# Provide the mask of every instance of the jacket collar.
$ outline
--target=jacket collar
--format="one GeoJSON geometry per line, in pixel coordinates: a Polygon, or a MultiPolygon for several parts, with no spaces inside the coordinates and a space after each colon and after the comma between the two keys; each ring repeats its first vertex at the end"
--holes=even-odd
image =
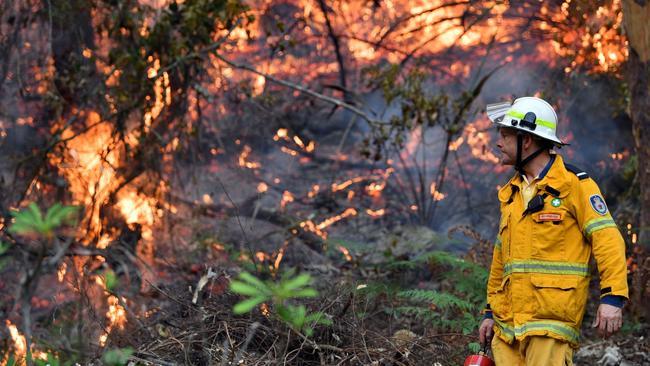
{"type": "MultiPolygon", "coordinates": [[[[569,194],[571,174],[566,169],[561,155],[555,153],[555,158],[545,175],[539,180],[537,184],[538,191],[545,190],[547,186],[560,192],[559,197],[564,197],[569,194]]],[[[501,202],[508,202],[515,191],[521,190],[523,180],[519,174],[515,173],[513,177],[498,191],[498,197],[501,202]]]]}

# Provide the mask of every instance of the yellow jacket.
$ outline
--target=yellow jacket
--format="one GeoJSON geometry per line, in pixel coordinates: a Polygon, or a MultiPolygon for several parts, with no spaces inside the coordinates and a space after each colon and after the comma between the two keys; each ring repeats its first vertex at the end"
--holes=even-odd
{"type": "Polygon", "coordinates": [[[495,334],[508,343],[534,335],[542,335],[567,341],[576,347],[578,343],[579,331],[586,305],[590,273],[590,257],[594,256],[600,275],[601,297],[609,295],[628,297],[624,241],[603,200],[597,184],[584,173],[568,171],[560,155],[555,155],[547,174],[537,183],[538,195],[545,194],[543,208],[537,212],[524,214],[525,209],[521,192],[523,180],[518,173],[497,193],[501,204],[501,218],[487,288],[487,300],[495,321],[495,334]]]}

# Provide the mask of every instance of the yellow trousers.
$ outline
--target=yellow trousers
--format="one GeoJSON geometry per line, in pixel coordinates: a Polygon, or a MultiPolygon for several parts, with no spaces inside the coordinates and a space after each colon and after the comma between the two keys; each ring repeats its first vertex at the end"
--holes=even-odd
{"type": "Polygon", "coordinates": [[[571,346],[567,343],[553,338],[537,336],[528,337],[521,342],[516,340],[511,344],[507,343],[495,336],[492,341],[491,346],[496,366],[573,366],[572,360],[573,352],[571,346]]]}

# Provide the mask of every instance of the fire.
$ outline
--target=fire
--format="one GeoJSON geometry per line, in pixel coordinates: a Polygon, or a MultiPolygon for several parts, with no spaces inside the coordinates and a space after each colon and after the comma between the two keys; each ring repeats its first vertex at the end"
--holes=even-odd
{"type": "MultiPolygon", "coordinates": [[[[288,142],[292,142],[301,149],[306,152],[311,153],[315,150],[315,141],[310,141],[306,144],[299,136],[295,135],[290,139],[288,131],[286,128],[279,128],[273,138],[274,141],[278,141],[282,140],[288,142]]],[[[297,156],[298,152],[292,149],[282,145],[281,150],[282,151],[292,156],[297,156]]]]}
{"type": "Polygon", "coordinates": [[[487,128],[490,122],[486,120],[468,124],[465,128],[463,133],[467,140],[467,144],[470,148],[470,151],[473,156],[483,161],[491,162],[495,164],[499,163],[499,158],[493,153],[489,147],[492,144],[491,139],[489,134],[480,130],[482,128],[487,128]]]}
{"type": "Polygon", "coordinates": [[[622,160],[626,158],[629,154],[627,151],[623,151],[625,152],[617,153],[611,153],[610,155],[613,160],[622,160]]]}
{"type": "Polygon", "coordinates": [[[289,155],[294,156],[294,157],[298,155],[298,152],[289,148],[282,146],[281,149],[281,151],[289,155]]]}
{"type": "Polygon", "coordinates": [[[260,262],[262,262],[270,260],[270,256],[266,253],[261,251],[259,251],[255,253],[255,255],[256,259],[260,262]]]}
{"type": "Polygon", "coordinates": [[[340,245],[337,246],[338,249],[344,256],[347,261],[352,261],[353,259],[348,249],[340,245]]]}
{"type": "Polygon", "coordinates": [[[14,343],[15,352],[16,358],[24,358],[26,354],[27,346],[25,336],[21,335],[16,326],[9,321],[10,320],[5,320],[5,323],[8,329],[9,329],[10,335],[14,343]]]}
{"type": "Polygon", "coordinates": [[[213,202],[213,201],[212,197],[208,194],[203,194],[202,199],[203,203],[206,204],[212,204],[213,202]]]}
{"type": "Polygon", "coordinates": [[[305,151],[309,153],[313,153],[315,149],[315,143],[314,141],[310,141],[306,147],[305,146],[305,151]]]}
{"type": "Polygon", "coordinates": [[[385,209],[382,208],[377,210],[367,209],[366,212],[369,216],[374,218],[383,216],[384,214],[385,216],[385,209]]]}
{"type": "Polygon", "coordinates": [[[297,145],[302,148],[305,149],[305,145],[303,141],[297,136],[295,136],[294,135],[293,140],[296,144],[297,145]]]}
{"type": "Polygon", "coordinates": [[[342,213],[333,217],[327,219],[321,223],[317,225],[318,230],[322,230],[331,225],[341,220],[350,216],[354,216],[357,215],[357,210],[353,208],[348,208],[342,213]]]}
{"type": "MultiPolygon", "coordinates": [[[[171,105],[171,90],[169,76],[167,72],[163,72],[162,75],[159,75],[160,65],[160,60],[155,58],[155,61],[151,55],[148,60],[154,64],[148,69],[147,74],[150,79],[155,79],[154,86],[154,92],[155,96],[153,106],[149,111],[145,113],[144,119],[146,128],[152,125],[153,120],[158,117],[166,105],[171,105]]],[[[150,96],[147,96],[147,100],[149,100],[150,96]]]]}
{"type": "Polygon", "coordinates": [[[449,150],[452,151],[457,151],[464,141],[464,137],[462,136],[458,138],[449,145],[449,150]]]}
{"type": "MultiPolygon", "coordinates": [[[[9,329],[10,336],[13,342],[13,351],[15,359],[17,361],[16,365],[25,365],[26,361],[25,359],[27,352],[27,342],[25,336],[20,333],[17,328],[10,320],[6,319],[5,322],[6,327],[9,329]]],[[[47,353],[40,351],[34,350],[32,345],[31,353],[32,357],[38,359],[43,360],[47,360],[47,353]]],[[[0,363],[4,364],[8,361],[4,359],[0,359],[0,363]]]]}
{"type": "Polygon", "coordinates": [[[317,235],[323,239],[323,240],[327,239],[327,233],[324,229],[341,220],[351,216],[356,216],[358,213],[356,209],[352,208],[349,208],[340,214],[326,219],[322,223],[316,224],[311,220],[307,220],[300,223],[300,227],[317,235]]]}
{"type": "Polygon", "coordinates": [[[318,184],[314,184],[311,189],[308,193],[308,197],[310,198],[314,198],[318,193],[320,189],[320,187],[318,184]]]}
{"type": "Polygon", "coordinates": [[[285,190],[282,195],[280,206],[284,209],[288,203],[292,202],[294,201],[294,197],[292,193],[288,191],[285,190]]]}
{"type": "Polygon", "coordinates": [[[334,192],[342,190],[346,188],[355,183],[361,182],[366,180],[370,178],[366,177],[355,177],[355,178],[347,180],[341,183],[336,184],[332,184],[331,188],[332,192],[334,192]]]}
{"type": "MultiPolygon", "coordinates": [[[[101,335],[99,341],[100,346],[105,347],[108,336],[111,333],[112,329],[116,327],[120,329],[124,329],[126,322],[126,312],[124,308],[120,303],[119,299],[113,295],[109,295],[108,300],[107,299],[109,308],[106,314],[106,316],[108,323],[105,328],[106,332],[101,335]]],[[[123,297],[121,301],[126,301],[123,297]]]]}
{"type": "Polygon", "coordinates": [[[439,201],[444,199],[446,196],[447,195],[442,193],[438,191],[437,191],[435,182],[432,182],[430,186],[430,193],[432,197],[435,201],[439,201]]]}
{"type": "Polygon", "coordinates": [[[347,199],[348,201],[352,201],[355,195],[355,192],[353,190],[349,190],[347,193],[347,199]]]}
{"type": "Polygon", "coordinates": [[[315,223],[311,220],[307,220],[300,223],[300,227],[304,229],[305,231],[309,231],[315,234],[320,237],[324,240],[327,238],[327,233],[319,229],[315,223]]]}
{"type": "Polygon", "coordinates": [[[257,75],[253,84],[253,95],[256,96],[262,94],[263,91],[266,83],[266,79],[264,76],[258,75],[257,75]]]}
{"type": "Polygon", "coordinates": [[[285,242],[285,243],[280,249],[278,253],[274,262],[273,267],[274,272],[278,272],[277,271],[283,258],[286,246],[287,246],[288,242],[285,242]]]}
{"type": "Polygon", "coordinates": [[[153,207],[155,207],[156,201],[155,199],[138,193],[135,189],[129,189],[124,191],[124,193],[119,194],[119,200],[116,206],[119,208],[126,221],[127,224],[141,223],[145,224],[149,227],[153,225],[156,214],[154,212],[153,207]]]}
{"type": "Polygon", "coordinates": [[[260,312],[263,313],[261,314],[268,318],[270,315],[270,311],[268,306],[266,303],[262,303],[259,308],[260,308],[260,312]]]}
{"type": "Polygon", "coordinates": [[[252,150],[250,146],[249,145],[245,145],[243,149],[243,150],[239,156],[238,161],[240,167],[244,167],[250,169],[257,169],[261,167],[261,164],[257,162],[252,162],[247,160],[252,150]]]}
{"type": "Polygon", "coordinates": [[[372,197],[376,198],[381,196],[381,193],[384,189],[386,185],[386,182],[382,182],[378,183],[371,183],[367,185],[365,189],[367,194],[372,197]]]}
{"type": "Polygon", "coordinates": [[[65,275],[67,271],[67,264],[66,262],[62,262],[58,270],[57,271],[57,278],[59,282],[63,282],[65,275]]]}
{"type": "Polygon", "coordinates": [[[288,134],[288,130],[285,128],[280,128],[276,133],[273,139],[275,140],[273,141],[278,141],[281,139],[287,141],[289,141],[288,134]]]}
{"type": "MultiPolygon", "coordinates": [[[[351,179],[346,180],[340,183],[335,183],[331,185],[332,192],[335,192],[343,190],[354,184],[365,181],[370,180],[386,180],[394,172],[394,168],[388,168],[380,174],[376,174],[365,176],[361,176],[355,177],[351,179]]],[[[366,189],[372,191],[374,190],[379,191],[383,190],[385,186],[385,182],[381,183],[373,183],[369,185],[366,189]]]]}
{"type": "Polygon", "coordinates": [[[260,182],[257,187],[257,191],[260,193],[264,193],[268,191],[268,185],[266,183],[262,182],[260,182]]]}

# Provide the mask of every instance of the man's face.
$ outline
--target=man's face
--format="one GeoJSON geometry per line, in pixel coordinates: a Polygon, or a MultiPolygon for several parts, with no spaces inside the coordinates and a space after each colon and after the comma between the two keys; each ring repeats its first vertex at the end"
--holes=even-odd
{"type": "Polygon", "coordinates": [[[501,153],[501,165],[513,165],[516,163],[517,145],[517,141],[516,132],[514,129],[502,127],[498,129],[498,135],[496,144],[501,153]]]}

